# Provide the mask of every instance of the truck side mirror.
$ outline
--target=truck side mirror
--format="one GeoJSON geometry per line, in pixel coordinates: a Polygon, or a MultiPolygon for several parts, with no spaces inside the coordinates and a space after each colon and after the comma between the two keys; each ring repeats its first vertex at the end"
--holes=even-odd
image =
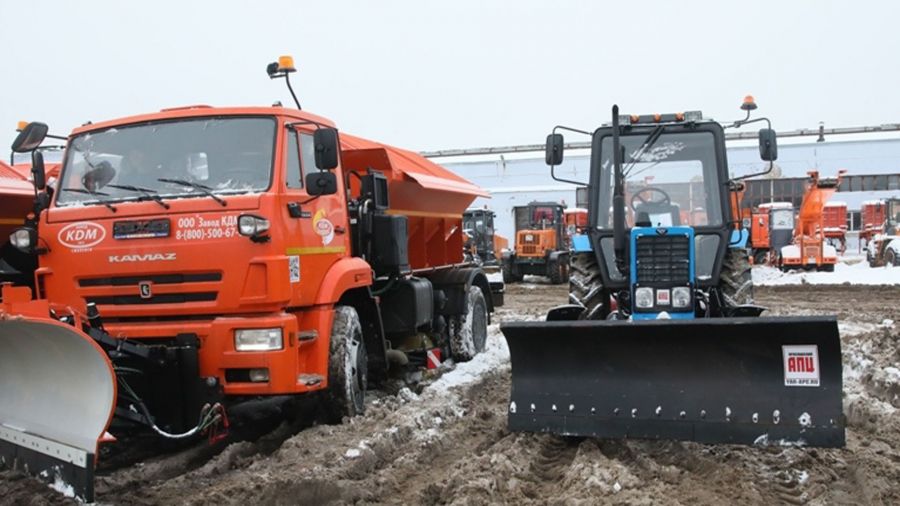
{"type": "Polygon", "coordinates": [[[38,122],[31,122],[21,130],[13,142],[11,150],[18,153],[24,153],[33,151],[43,142],[48,132],[49,128],[46,124],[38,122]]]}
{"type": "Polygon", "coordinates": [[[329,195],[337,193],[337,179],[334,173],[327,171],[310,172],[306,177],[305,185],[308,195],[313,196],[329,195]]]}
{"type": "Polygon", "coordinates": [[[337,130],[333,128],[320,128],[314,131],[314,142],[315,164],[320,170],[330,170],[336,168],[338,164],[338,139],[337,130]]]}
{"type": "Polygon", "coordinates": [[[39,191],[46,189],[46,180],[45,167],[43,155],[40,151],[34,151],[32,154],[32,164],[31,171],[34,187],[39,191]]]}
{"type": "Polygon", "coordinates": [[[550,166],[556,166],[561,164],[563,160],[564,139],[562,134],[554,133],[547,136],[545,155],[546,164],[550,166]]]}
{"type": "Polygon", "coordinates": [[[775,130],[769,128],[759,129],[759,146],[761,159],[765,161],[773,161],[777,160],[777,136],[775,130]]]}

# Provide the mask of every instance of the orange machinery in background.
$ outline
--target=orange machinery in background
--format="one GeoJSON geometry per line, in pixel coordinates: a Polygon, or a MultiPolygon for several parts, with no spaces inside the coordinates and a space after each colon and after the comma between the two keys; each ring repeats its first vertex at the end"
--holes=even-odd
{"type": "Polygon", "coordinates": [[[848,227],[848,210],[846,202],[838,201],[830,201],[825,204],[823,212],[823,219],[824,233],[827,241],[838,249],[838,253],[843,254],[846,250],[846,234],[848,227]]]}
{"type": "Polygon", "coordinates": [[[886,217],[886,208],[885,201],[881,200],[870,200],[863,202],[861,209],[861,220],[859,232],[859,250],[862,251],[873,238],[877,234],[881,233],[886,217]]]}
{"type": "Polygon", "coordinates": [[[764,264],[777,265],[781,248],[792,243],[794,231],[794,206],[788,202],[763,203],[750,213],[750,221],[749,226],[750,236],[749,245],[751,252],[751,258],[754,264],[764,264]]]}
{"type": "Polygon", "coordinates": [[[797,216],[792,244],[782,247],[779,265],[784,270],[799,268],[833,271],[837,260],[837,250],[826,242],[824,215],[825,205],[829,198],[836,192],[845,171],[839,169],[837,177],[827,178],[820,178],[818,171],[809,171],[810,180],[797,216]]]}
{"type": "Polygon", "coordinates": [[[582,234],[588,225],[588,213],[587,209],[579,208],[574,208],[564,210],[564,216],[567,234],[570,238],[574,235],[578,234],[582,234]]]}
{"type": "Polygon", "coordinates": [[[521,281],[525,275],[535,275],[548,277],[553,284],[559,284],[568,281],[568,259],[569,249],[567,229],[564,214],[565,206],[555,202],[532,202],[527,205],[513,207],[515,223],[515,241],[514,250],[504,250],[501,263],[505,283],[521,281]]]}

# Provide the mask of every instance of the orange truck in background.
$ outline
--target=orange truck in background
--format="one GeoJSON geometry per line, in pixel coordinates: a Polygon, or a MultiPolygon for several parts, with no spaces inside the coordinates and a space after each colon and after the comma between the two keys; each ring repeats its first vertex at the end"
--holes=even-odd
{"type": "MultiPolygon", "coordinates": [[[[491,284],[482,269],[463,263],[462,211],[486,191],[413,152],[343,134],[327,119],[302,110],[280,106],[235,108],[192,106],[84,125],[70,133],[58,187],[34,225],[13,231],[16,249],[37,256],[34,301],[8,286],[0,311],[0,371],[20,371],[3,377],[5,392],[28,392],[34,403],[5,402],[0,394],[0,425],[15,427],[33,441],[55,441],[81,456],[76,464],[0,437],[0,450],[11,448],[35,475],[49,469],[64,469],[80,497],[93,501],[91,478],[97,443],[116,414],[112,434],[121,426],[146,427],[166,438],[192,437],[221,425],[230,406],[250,400],[322,392],[327,416],[335,421],[364,412],[367,386],[436,366],[443,359],[468,360],[484,349],[497,283],[491,284]],[[67,410],[74,406],[95,406],[79,422],[79,435],[69,431],[67,410]],[[59,384],[77,385],[77,399],[61,398],[72,393],[59,384]],[[57,362],[65,360],[65,378],[57,362]]],[[[23,153],[37,148],[47,125],[31,124],[23,130],[14,147],[23,153]]],[[[270,77],[288,79],[293,61],[284,57],[268,68],[270,77]]],[[[6,195],[35,191],[17,182],[6,195]]]]}
{"type": "Polygon", "coordinates": [[[793,240],[794,226],[794,209],[792,204],[788,202],[773,202],[759,205],[751,214],[750,229],[750,240],[751,258],[754,264],[766,264],[777,265],[781,248],[790,244],[793,240]]]}
{"type": "Polygon", "coordinates": [[[780,261],[779,266],[784,270],[799,268],[827,271],[833,271],[837,260],[837,249],[826,242],[824,215],[824,209],[829,198],[836,192],[841,180],[844,170],[839,170],[837,177],[825,178],[820,178],[818,171],[809,171],[810,180],[798,213],[792,244],[781,248],[780,261]]]}
{"type": "Polygon", "coordinates": [[[515,223],[515,249],[503,251],[502,268],[504,282],[520,282],[526,274],[545,276],[554,284],[568,282],[568,239],[564,214],[564,206],[555,202],[532,202],[525,206],[517,206],[513,208],[515,223]]]}
{"type": "Polygon", "coordinates": [[[576,208],[572,209],[566,209],[564,212],[566,227],[566,232],[569,238],[577,234],[582,234],[588,226],[588,213],[587,209],[581,208],[576,208]]]}
{"type": "Polygon", "coordinates": [[[842,254],[846,251],[846,234],[848,227],[848,208],[846,202],[838,201],[827,201],[823,211],[823,217],[824,233],[827,241],[833,246],[842,254]]]}

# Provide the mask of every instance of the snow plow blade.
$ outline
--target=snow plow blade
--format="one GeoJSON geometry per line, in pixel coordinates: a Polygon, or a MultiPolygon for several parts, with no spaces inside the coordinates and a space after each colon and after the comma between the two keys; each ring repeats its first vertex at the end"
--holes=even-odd
{"type": "Polygon", "coordinates": [[[104,434],[111,420],[116,398],[116,382],[113,368],[106,353],[90,337],[71,326],[49,319],[16,316],[0,312],[0,467],[17,468],[52,484],[57,491],[90,502],[94,500],[93,478],[98,441],[104,434]]]}
{"type": "Polygon", "coordinates": [[[544,432],[570,436],[686,440],[709,443],[759,444],[788,442],[823,447],[842,447],[845,443],[845,423],[842,411],[842,359],[837,323],[834,317],[762,317],[754,318],[713,318],[689,320],[512,322],[500,325],[511,354],[512,389],[509,410],[509,428],[513,431],[544,432]]]}

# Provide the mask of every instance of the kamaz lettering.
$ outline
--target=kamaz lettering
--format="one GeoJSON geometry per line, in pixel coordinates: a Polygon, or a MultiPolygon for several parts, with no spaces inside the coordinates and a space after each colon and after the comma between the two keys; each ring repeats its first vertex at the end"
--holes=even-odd
{"type": "Polygon", "coordinates": [[[140,262],[159,261],[172,261],[176,260],[176,253],[149,253],[147,254],[112,255],[111,254],[108,258],[109,263],[140,262]]]}

